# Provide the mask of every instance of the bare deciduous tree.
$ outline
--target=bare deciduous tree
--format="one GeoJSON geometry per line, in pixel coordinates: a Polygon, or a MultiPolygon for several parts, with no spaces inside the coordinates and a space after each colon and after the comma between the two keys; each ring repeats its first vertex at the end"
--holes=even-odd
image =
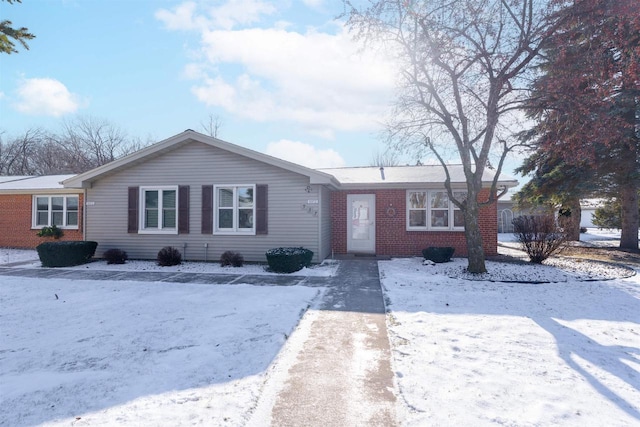
{"type": "Polygon", "coordinates": [[[34,161],[34,156],[42,142],[46,137],[46,132],[39,128],[31,128],[26,130],[23,134],[16,137],[12,137],[5,141],[0,134],[0,175],[29,175],[38,173],[38,169],[37,162],[34,161]]]}
{"type": "Polygon", "coordinates": [[[368,8],[360,8],[346,0],[350,27],[368,42],[383,42],[399,62],[402,81],[393,121],[389,127],[392,146],[408,151],[428,150],[438,159],[447,174],[445,184],[450,200],[463,212],[468,253],[468,271],[479,274],[486,271],[483,243],[478,219],[480,206],[494,203],[499,195],[497,185],[506,156],[514,148],[516,141],[509,126],[517,122],[516,112],[522,105],[527,73],[539,53],[541,44],[554,30],[556,24],[553,12],[545,0],[462,0],[411,2],[400,0],[384,0],[372,2],[368,8]],[[466,200],[457,199],[452,191],[448,163],[454,157],[458,157],[463,167],[467,185],[466,200]],[[490,161],[495,167],[495,175],[488,196],[479,199],[483,183],[483,176],[490,161]]]}
{"type": "Polygon", "coordinates": [[[64,122],[62,131],[56,134],[39,128],[28,129],[20,136],[3,138],[0,133],[0,175],[42,175],[76,173],[81,173],[109,162],[138,150],[150,144],[151,140],[144,141],[139,138],[129,138],[122,129],[105,120],[88,117],[80,117],[73,120],[64,122]]]}
{"type": "Polygon", "coordinates": [[[200,123],[202,127],[206,134],[215,138],[218,138],[220,130],[224,123],[219,115],[213,114],[209,114],[208,121],[200,123]]]}
{"type": "Polygon", "coordinates": [[[89,116],[80,116],[72,120],[64,122],[62,131],[57,137],[58,144],[63,151],[73,172],[85,171],[112,161],[126,153],[129,141],[124,131],[107,120],[99,119],[89,116]]]}
{"type": "Polygon", "coordinates": [[[399,164],[398,155],[396,151],[390,150],[389,149],[383,152],[377,151],[373,153],[370,162],[370,166],[388,167],[393,166],[398,166],[399,164]]]}

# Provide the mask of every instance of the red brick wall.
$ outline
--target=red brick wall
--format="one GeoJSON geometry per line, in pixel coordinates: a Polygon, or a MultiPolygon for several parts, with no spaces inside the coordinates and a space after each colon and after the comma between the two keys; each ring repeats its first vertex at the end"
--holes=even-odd
{"type": "MultiPolygon", "coordinates": [[[[23,248],[34,248],[39,244],[52,238],[37,237],[38,229],[32,229],[32,204],[33,196],[30,194],[13,194],[11,195],[0,195],[0,247],[23,248]]],[[[83,240],[82,226],[83,210],[84,203],[82,194],[79,194],[79,228],[76,230],[64,229],[64,236],[58,240],[83,240]]]]}
{"type": "MultiPolygon", "coordinates": [[[[332,248],[335,253],[342,254],[347,253],[347,194],[375,194],[376,204],[376,254],[380,255],[403,256],[420,256],[423,249],[429,246],[451,246],[455,248],[455,255],[462,256],[467,256],[467,247],[463,231],[406,231],[406,190],[380,190],[336,191],[331,194],[332,240],[332,248]]],[[[489,256],[497,254],[497,211],[496,204],[481,208],[479,219],[485,254],[489,256]]],[[[486,199],[490,190],[483,190],[479,196],[480,200],[486,199]]]]}

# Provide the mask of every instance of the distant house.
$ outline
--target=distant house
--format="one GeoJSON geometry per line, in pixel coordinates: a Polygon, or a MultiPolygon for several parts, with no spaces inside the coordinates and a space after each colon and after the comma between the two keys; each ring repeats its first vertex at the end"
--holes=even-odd
{"type": "MultiPolygon", "coordinates": [[[[513,195],[509,192],[504,195],[498,200],[497,209],[498,233],[514,233],[513,219],[523,214],[519,210],[515,208],[515,204],[511,197],[513,195]]],[[[525,214],[529,214],[528,210],[525,214]]]]}
{"type": "Polygon", "coordinates": [[[43,227],[55,225],[63,229],[64,235],[60,240],[83,240],[83,190],[64,188],[61,182],[74,176],[72,175],[54,175],[52,176],[0,176],[0,246],[4,247],[25,248],[33,248],[44,240],[36,235],[43,227]]]}
{"type": "Polygon", "coordinates": [[[593,217],[595,214],[596,209],[603,207],[605,203],[605,199],[597,198],[593,198],[591,199],[583,199],[580,201],[581,209],[581,217],[580,226],[586,228],[597,228],[593,223],[593,217]]]}
{"type": "MultiPolygon", "coordinates": [[[[111,247],[126,250],[131,258],[153,259],[161,247],[169,245],[179,248],[188,260],[217,260],[226,249],[241,252],[247,261],[265,261],[264,251],[277,246],[302,246],[312,250],[316,263],[334,254],[418,255],[427,246],[454,246],[458,255],[467,254],[461,213],[448,199],[444,186],[444,172],[441,166],[371,167],[314,170],[188,130],[175,136],[108,164],[63,181],[65,190],[79,192],[85,201],[83,237],[99,242],[98,255],[111,247]]],[[[497,207],[493,205],[481,209],[480,221],[486,254],[497,254],[497,207]]],[[[452,185],[464,193],[464,179],[460,166],[450,166],[452,185]]],[[[492,174],[488,170],[484,179],[486,187],[480,197],[487,197],[492,174]]],[[[510,188],[518,183],[506,177],[500,184],[510,188]]]]}

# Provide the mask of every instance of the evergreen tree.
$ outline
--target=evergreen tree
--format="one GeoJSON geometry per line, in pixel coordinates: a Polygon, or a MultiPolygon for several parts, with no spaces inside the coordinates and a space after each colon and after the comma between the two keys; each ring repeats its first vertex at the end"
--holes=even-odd
{"type": "MultiPolygon", "coordinates": [[[[640,141],[640,3],[635,0],[577,0],[561,11],[563,26],[547,42],[544,49],[545,59],[541,67],[542,75],[534,81],[528,105],[530,116],[539,120],[532,134],[537,156],[546,152],[554,161],[558,175],[577,177],[576,184],[582,179],[596,187],[614,188],[622,207],[622,234],[620,247],[638,249],[638,187],[639,179],[638,145],[640,141]]],[[[549,190],[555,186],[537,184],[538,188],[549,190]]],[[[580,185],[572,190],[581,197],[580,185]]],[[[542,171],[539,177],[548,178],[548,173],[542,171]]]]}
{"type": "MultiPolygon", "coordinates": [[[[25,49],[29,50],[28,44],[25,42],[36,37],[28,31],[28,28],[24,27],[18,28],[14,28],[12,22],[8,20],[2,20],[0,23],[0,52],[9,54],[18,52],[15,48],[14,40],[20,43],[25,49]]],[[[21,0],[1,0],[13,5],[14,2],[21,3],[21,0]]]]}

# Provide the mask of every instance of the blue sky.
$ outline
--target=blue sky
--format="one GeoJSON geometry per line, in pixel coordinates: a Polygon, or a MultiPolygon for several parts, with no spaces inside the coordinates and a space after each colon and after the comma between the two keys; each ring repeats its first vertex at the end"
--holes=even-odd
{"type": "Polygon", "coordinates": [[[24,0],[22,4],[0,3],[2,19],[11,19],[16,26],[27,26],[37,37],[29,43],[30,50],[0,57],[0,126],[9,136],[37,126],[57,131],[63,121],[82,114],[107,119],[134,136],[161,140],[189,128],[201,131],[210,114],[218,115],[223,123],[218,137],[250,148],[314,166],[367,165],[374,151],[384,150],[379,137],[380,125],[392,101],[393,75],[389,67],[359,51],[336,16],[343,10],[340,2],[326,0],[287,1],[239,0],[207,1],[150,1],[24,0]]]}
{"type": "MultiPolygon", "coordinates": [[[[379,132],[393,102],[394,74],[392,66],[381,57],[360,48],[337,17],[342,11],[342,2],[335,0],[219,0],[215,1],[141,0],[124,1],[72,0],[23,0],[23,4],[0,3],[0,18],[12,20],[15,26],[26,26],[37,38],[29,42],[30,50],[0,57],[0,128],[8,135],[17,135],[31,127],[41,127],[56,131],[64,121],[82,115],[108,120],[134,136],[155,141],[165,139],[188,128],[201,131],[210,114],[219,116],[223,123],[218,137],[233,143],[313,167],[352,166],[369,165],[374,152],[385,151],[379,132]]],[[[416,162],[410,156],[405,162],[416,162]]]]}

